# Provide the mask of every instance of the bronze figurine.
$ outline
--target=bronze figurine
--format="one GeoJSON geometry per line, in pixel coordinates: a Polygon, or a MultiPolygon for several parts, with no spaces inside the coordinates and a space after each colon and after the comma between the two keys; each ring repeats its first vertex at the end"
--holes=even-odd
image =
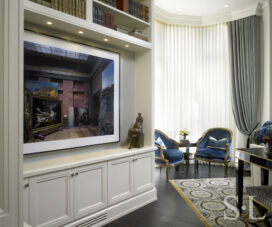
{"type": "Polygon", "coordinates": [[[136,121],[133,127],[129,129],[128,136],[129,149],[133,148],[140,148],[144,146],[144,141],[143,124],[143,116],[142,118],[141,113],[138,113],[138,115],[136,119],[136,121]]]}

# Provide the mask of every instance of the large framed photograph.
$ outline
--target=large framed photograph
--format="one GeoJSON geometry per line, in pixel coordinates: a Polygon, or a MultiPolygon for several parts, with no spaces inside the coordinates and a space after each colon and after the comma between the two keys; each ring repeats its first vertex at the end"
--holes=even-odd
{"type": "Polygon", "coordinates": [[[25,31],[24,36],[24,154],[28,154],[63,149],[107,143],[119,142],[119,54],[95,48],[85,45],[70,42],[60,39],[34,33],[29,31],[25,31]]]}

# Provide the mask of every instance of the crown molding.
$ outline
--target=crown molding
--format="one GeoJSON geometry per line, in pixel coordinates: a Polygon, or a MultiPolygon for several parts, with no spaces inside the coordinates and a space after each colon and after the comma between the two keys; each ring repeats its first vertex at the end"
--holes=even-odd
{"type": "Polygon", "coordinates": [[[155,12],[155,19],[156,19],[163,22],[167,24],[176,24],[193,25],[202,25],[202,18],[199,16],[193,16],[179,15],[171,14],[165,10],[159,7],[155,6],[154,8],[155,12]]]}
{"type": "Polygon", "coordinates": [[[201,26],[227,22],[255,15],[261,16],[263,7],[267,2],[267,5],[271,7],[271,4],[272,0],[267,0],[263,5],[261,4],[256,4],[241,10],[234,11],[230,13],[227,13],[200,17],[202,16],[194,16],[180,15],[172,14],[156,6],[155,7],[155,18],[158,20],[163,22],[167,24],[193,25],[196,25],[201,26]]]}

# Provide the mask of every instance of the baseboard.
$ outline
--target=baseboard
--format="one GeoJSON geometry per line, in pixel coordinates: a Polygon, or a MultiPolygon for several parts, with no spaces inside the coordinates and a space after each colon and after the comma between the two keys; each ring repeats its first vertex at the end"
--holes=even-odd
{"type": "Polygon", "coordinates": [[[113,205],[93,214],[80,219],[66,225],[63,227],[76,227],[80,226],[93,227],[99,227],[111,222],[136,210],[157,200],[157,192],[156,188],[153,188],[153,189],[133,197],[117,204],[113,205]]]}

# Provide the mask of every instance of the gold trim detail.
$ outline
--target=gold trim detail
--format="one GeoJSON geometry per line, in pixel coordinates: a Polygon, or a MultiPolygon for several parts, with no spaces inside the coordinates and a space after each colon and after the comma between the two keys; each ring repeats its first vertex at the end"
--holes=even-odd
{"type": "MultiPolygon", "coordinates": [[[[272,159],[262,157],[255,154],[254,154],[244,151],[238,149],[238,150],[235,151],[237,152],[244,153],[249,155],[252,156],[262,159],[272,162],[272,159]]],[[[244,159],[240,158],[238,158],[242,160],[244,159]]],[[[254,147],[253,149],[255,149],[254,147]]]]}
{"type": "Polygon", "coordinates": [[[211,227],[211,226],[198,210],[196,208],[192,203],[186,196],[179,187],[175,184],[173,180],[169,180],[169,181],[175,189],[185,201],[194,212],[199,218],[206,227],[211,227]]]}

